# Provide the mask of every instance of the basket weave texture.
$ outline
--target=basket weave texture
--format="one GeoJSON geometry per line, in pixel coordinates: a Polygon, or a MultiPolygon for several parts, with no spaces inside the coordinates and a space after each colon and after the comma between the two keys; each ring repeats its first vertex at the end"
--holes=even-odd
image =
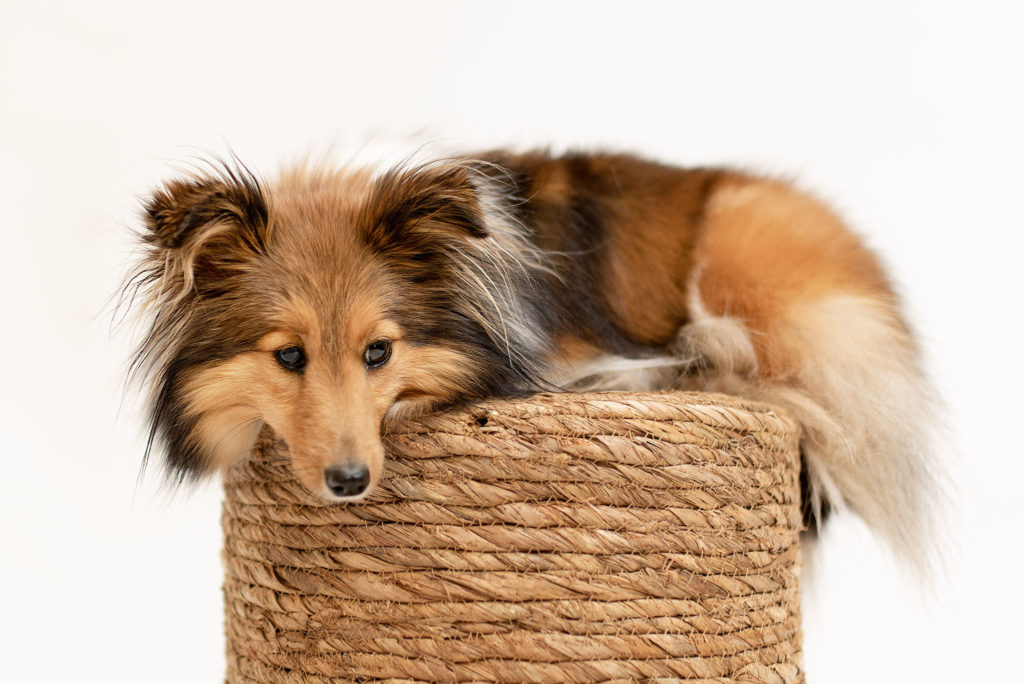
{"type": "Polygon", "coordinates": [[[792,421],[769,407],[719,395],[683,393],[542,394],[521,400],[491,401],[460,410],[409,421],[386,439],[389,447],[384,480],[372,498],[356,504],[330,506],[307,492],[290,474],[286,447],[265,433],[250,458],[228,472],[223,518],[228,682],[610,682],[615,681],[802,682],[798,545],[800,526],[798,430],[792,421]]]}

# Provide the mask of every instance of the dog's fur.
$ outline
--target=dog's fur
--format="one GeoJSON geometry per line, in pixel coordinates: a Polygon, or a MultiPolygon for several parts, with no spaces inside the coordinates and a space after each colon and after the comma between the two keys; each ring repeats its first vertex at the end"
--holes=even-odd
{"type": "Polygon", "coordinates": [[[931,478],[926,440],[930,395],[918,363],[918,353],[888,279],[873,254],[822,203],[782,182],[722,169],[680,169],[622,154],[492,153],[384,170],[299,167],[267,186],[238,164],[166,183],[145,206],[147,253],[132,283],[142,291],[153,321],[135,359],[152,383],[151,445],[162,444],[170,474],[183,481],[227,466],[247,452],[264,423],[288,443],[295,472],[308,489],[328,499],[338,498],[325,483],[324,469],[340,464],[365,464],[375,484],[382,470],[381,429],[404,416],[482,397],[523,394],[540,389],[702,389],[728,392],[785,406],[801,421],[811,515],[832,504],[849,505],[900,549],[918,547],[927,518],[924,506],[931,478]],[[380,368],[366,368],[363,350],[376,339],[392,341],[392,357],[380,368]],[[308,364],[300,373],[283,369],[274,351],[295,346],[304,349],[308,364]]]}

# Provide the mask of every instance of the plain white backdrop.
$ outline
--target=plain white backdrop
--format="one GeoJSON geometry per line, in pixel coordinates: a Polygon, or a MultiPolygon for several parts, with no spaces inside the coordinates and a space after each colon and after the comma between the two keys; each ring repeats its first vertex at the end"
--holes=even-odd
{"type": "Polygon", "coordinates": [[[1010,661],[1024,644],[1022,573],[1021,350],[1024,345],[1021,213],[1023,14],[1018,3],[650,3],[250,2],[231,4],[189,0],[159,3],[101,1],[6,3],[0,9],[0,430],[3,447],[0,494],[0,648],[4,681],[216,682],[223,674],[218,485],[213,483],[187,496],[165,494],[152,474],[136,484],[143,443],[138,401],[122,391],[130,335],[112,330],[108,304],[129,264],[139,196],[193,155],[231,149],[251,167],[268,176],[290,158],[382,140],[460,148],[509,144],[628,149],[682,164],[731,163],[788,175],[832,201],[884,256],[900,284],[937,385],[947,401],[950,436],[943,454],[953,483],[948,571],[927,593],[901,573],[858,522],[842,517],[828,532],[805,607],[806,670],[813,683],[1022,681],[1010,661]]]}

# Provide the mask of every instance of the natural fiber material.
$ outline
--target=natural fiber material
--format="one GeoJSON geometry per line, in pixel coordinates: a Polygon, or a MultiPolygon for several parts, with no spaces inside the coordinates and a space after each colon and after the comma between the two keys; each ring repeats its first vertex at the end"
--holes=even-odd
{"type": "Polygon", "coordinates": [[[789,683],[802,681],[798,586],[800,517],[798,434],[793,422],[771,408],[715,394],[544,394],[516,401],[496,401],[408,422],[391,436],[384,482],[368,502],[330,506],[308,493],[290,475],[285,446],[265,436],[250,459],[234,467],[227,476],[224,508],[228,682],[290,683],[387,680],[398,682],[569,682],[656,681],[789,683]]]}

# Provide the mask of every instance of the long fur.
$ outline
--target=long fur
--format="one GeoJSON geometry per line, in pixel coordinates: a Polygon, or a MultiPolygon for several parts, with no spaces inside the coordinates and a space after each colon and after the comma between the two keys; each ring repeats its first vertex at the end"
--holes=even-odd
{"type": "Polygon", "coordinates": [[[768,401],[787,408],[803,426],[809,524],[815,525],[830,507],[850,506],[910,560],[923,558],[934,480],[928,431],[932,401],[916,347],[887,278],[872,253],[820,202],[786,184],[722,169],[679,169],[624,155],[497,152],[379,170],[299,167],[266,185],[241,166],[226,165],[167,184],[150,197],[144,214],[146,254],[128,288],[142,299],[151,324],[134,358],[151,388],[151,446],[161,445],[171,477],[181,482],[227,466],[246,452],[265,422],[288,442],[296,472],[308,488],[330,499],[335,496],[323,482],[326,467],[365,463],[374,483],[380,472],[380,431],[405,415],[488,396],[509,396],[544,389],[707,389],[768,401]],[[366,367],[360,354],[376,339],[393,344],[393,357],[381,368],[366,367]],[[291,373],[274,360],[276,350],[301,346],[309,365],[291,373]]]}

